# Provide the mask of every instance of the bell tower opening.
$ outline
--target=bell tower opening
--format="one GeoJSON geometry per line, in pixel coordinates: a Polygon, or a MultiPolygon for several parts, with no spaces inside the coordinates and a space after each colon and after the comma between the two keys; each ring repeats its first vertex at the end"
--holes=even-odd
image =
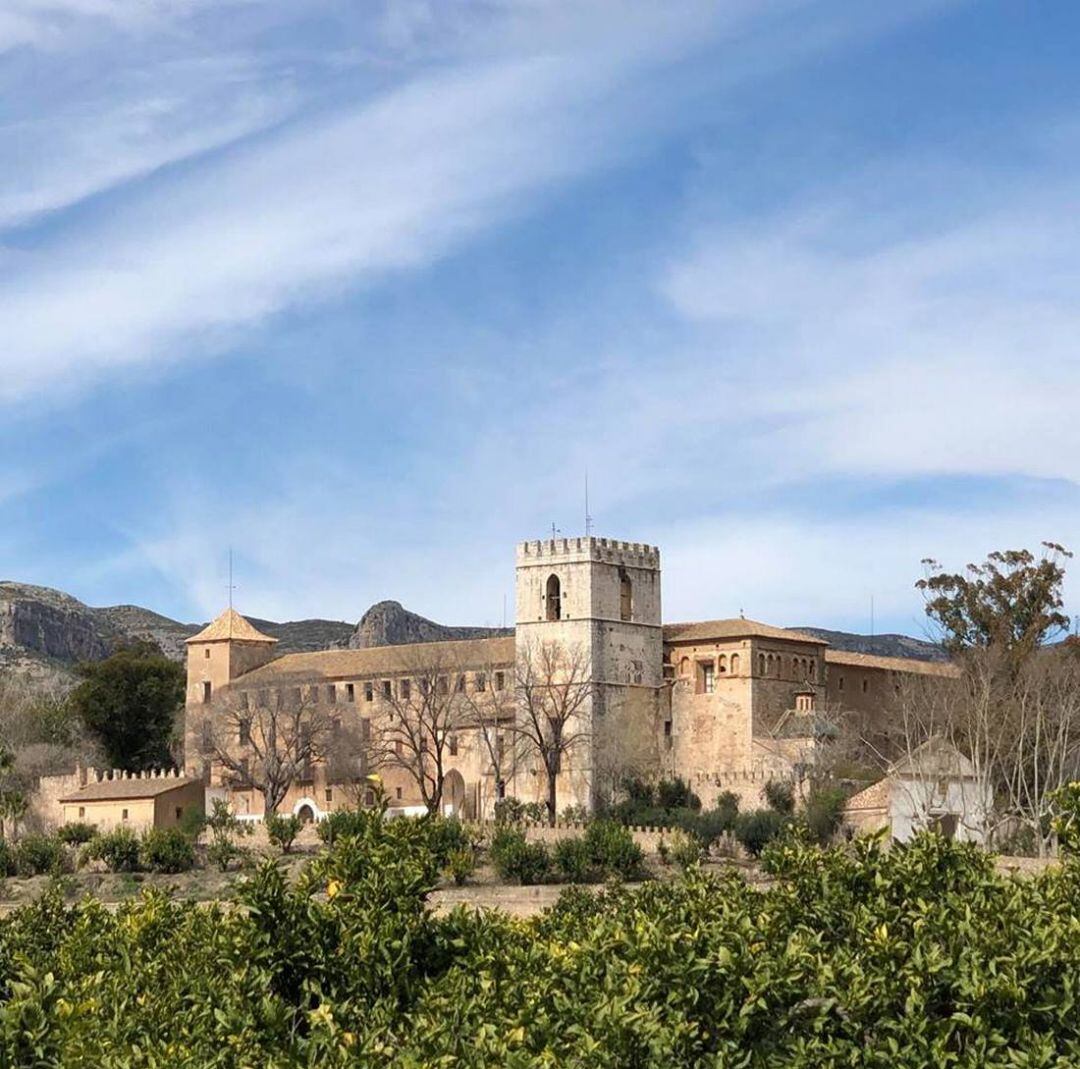
{"type": "Polygon", "coordinates": [[[545,591],[546,619],[550,621],[557,621],[562,618],[561,605],[561,584],[557,575],[551,574],[547,581],[545,591]]]}
{"type": "Polygon", "coordinates": [[[632,586],[632,582],[628,574],[625,569],[620,569],[620,621],[631,621],[633,612],[632,586]]]}

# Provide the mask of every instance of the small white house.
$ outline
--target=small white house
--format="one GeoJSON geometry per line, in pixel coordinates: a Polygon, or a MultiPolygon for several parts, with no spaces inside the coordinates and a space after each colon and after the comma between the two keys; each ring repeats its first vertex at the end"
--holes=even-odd
{"type": "Polygon", "coordinates": [[[988,819],[992,806],[992,796],[989,786],[980,780],[970,760],[944,739],[932,738],[889,768],[884,778],[849,799],[844,812],[845,823],[859,834],[889,828],[893,840],[907,842],[919,830],[935,828],[950,839],[986,844],[988,819]]]}

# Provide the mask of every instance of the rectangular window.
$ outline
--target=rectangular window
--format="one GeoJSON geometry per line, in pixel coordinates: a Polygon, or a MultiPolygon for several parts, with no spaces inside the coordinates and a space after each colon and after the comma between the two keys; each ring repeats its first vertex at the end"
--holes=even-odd
{"type": "Polygon", "coordinates": [[[205,659],[209,659],[211,654],[209,647],[207,647],[204,652],[205,652],[205,659]]]}
{"type": "Polygon", "coordinates": [[[382,683],[382,689],[383,697],[388,700],[392,698],[392,686],[391,681],[385,679],[382,683]]]}
{"type": "MultiPolygon", "coordinates": [[[[402,679],[399,683],[399,697],[403,700],[409,700],[411,696],[411,681],[408,679],[402,679]]],[[[426,681],[422,681],[422,689],[424,689],[426,681]]]]}
{"type": "Polygon", "coordinates": [[[672,721],[668,720],[664,722],[664,733],[665,749],[671,750],[673,746],[672,729],[672,721]]]}
{"type": "Polygon", "coordinates": [[[327,702],[335,705],[337,692],[335,684],[330,684],[326,686],[326,694],[327,702]]]}
{"type": "Polygon", "coordinates": [[[838,679],[838,690],[843,691],[844,689],[844,677],[840,676],[838,679]]]}
{"type": "Polygon", "coordinates": [[[448,681],[446,676],[438,676],[436,684],[436,693],[440,695],[446,695],[448,692],[448,681]]]}
{"type": "Polygon", "coordinates": [[[375,801],[375,796],[373,791],[369,790],[365,792],[364,803],[365,806],[370,807],[374,805],[375,801]]]}
{"type": "Polygon", "coordinates": [[[462,673],[457,676],[455,688],[458,693],[464,693],[466,689],[466,678],[464,673],[462,673]]]}
{"type": "Polygon", "coordinates": [[[84,806],[80,806],[78,811],[78,815],[80,819],[85,819],[86,811],[84,806]]]}
{"type": "Polygon", "coordinates": [[[396,799],[401,801],[403,794],[402,787],[396,787],[396,799]]]}
{"type": "Polygon", "coordinates": [[[333,789],[329,787],[325,789],[325,801],[330,804],[333,800],[333,789]]]}
{"type": "Polygon", "coordinates": [[[715,687],[715,668],[713,662],[702,662],[699,667],[700,674],[701,692],[706,694],[710,694],[714,693],[715,687]]]}
{"type": "Polygon", "coordinates": [[[251,720],[244,718],[239,721],[238,728],[238,741],[240,745],[251,745],[251,736],[250,732],[251,726],[251,720]]]}
{"type": "Polygon", "coordinates": [[[295,688],[291,688],[289,692],[289,699],[292,708],[296,708],[302,703],[301,688],[297,687],[295,688]]]}
{"type": "Polygon", "coordinates": [[[352,704],[355,700],[355,688],[353,683],[346,683],[346,701],[352,704]]]}
{"type": "Polygon", "coordinates": [[[502,691],[505,686],[505,673],[502,671],[497,671],[494,675],[494,689],[497,691],[502,691]]]}
{"type": "Polygon", "coordinates": [[[212,683],[206,680],[203,684],[203,695],[202,699],[204,704],[210,703],[212,695],[212,683]]]}
{"type": "Polygon", "coordinates": [[[127,808],[123,808],[122,811],[122,821],[127,822],[129,818],[129,812],[127,808]]]}
{"type": "Polygon", "coordinates": [[[485,673],[481,672],[477,672],[474,677],[475,689],[479,692],[485,691],[487,682],[485,673]]]}
{"type": "Polygon", "coordinates": [[[183,807],[175,807],[175,818],[178,822],[182,819],[183,811],[183,807]]]}
{"type": "Polygon", "coordinates": [[[366,702],[372,702],[374,694],[374,687],[372,682],[366,682],[364,685],[364,696],[366,702]]]}
{"type": "Polygon", "coordinates": [[[309,692],[310,701],[316,705],[319,701],[319,689],[318,685],[310,685],[309,692]]]}
{"type": "Polygon", "coordinates": [[[458,741],[456,736],[450,735],[448,743],[450,756],[458,756],[458,741]]]}

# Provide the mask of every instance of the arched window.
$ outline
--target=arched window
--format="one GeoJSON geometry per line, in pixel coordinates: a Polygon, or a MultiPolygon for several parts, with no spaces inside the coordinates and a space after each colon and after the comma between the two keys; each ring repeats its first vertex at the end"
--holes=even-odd
{"type": "Polygon", "coordinates": [[[730,671],[732,675],[738,675],[740,664],[740,659],[739,654],[736,653],[731,655],[730,671]]]}
{"type": "Polygon", "coordinates": [[[629,622],[632,618],[632,584],[629,576],[625,570],[620,570],[620,620],[629,622]]]}
{"type": "Polygon", "coordinates": [[[557,575],[553,574],[548,577],[546,585],[546,620],[551,621],[557,621],[561,619],[561,584],[557,575]]]}
{"type": "Polygon", "coordinates": [[[687,657],[683,657],[680,662],[680,676],[688,676],[690,673],[690,659],[687,657]]]}
{"type": "Polygon", "coordinates": [[[766,674],[766,659],[764,654],[759,654],[758,673],[762,676],[766,674]]]}
{"type": "Polygon", "coordinates": [[[780,655],[776,655],[776,676],[779,678],[782,674],[782,659],[780,655]]]}
{"type": "Polygon", "coordinates": [[[767,675],[772,675],[774,668],[774,657],[771,653],[767,657],[767,675]]]}
{"type": "Polygon", "coordinates": [[[718,657],[718,674],[727,674],[727,656],[721,653],[718,657]]]}
{"type": "Polygon", "coordinates": [[[812,680],[816,678],[816,659],[810,661],[809,674],[810,679],[812,680]]]}

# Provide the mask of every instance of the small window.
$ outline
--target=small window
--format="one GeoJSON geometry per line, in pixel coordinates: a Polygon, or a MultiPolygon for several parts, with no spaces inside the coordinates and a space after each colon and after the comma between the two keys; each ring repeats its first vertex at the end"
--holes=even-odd
{"type": "Polygon", "coordinates": [[[632,584],[629,575],[624,569],[620,569],[620,621],[630,621],[632,618],[632,584]]]}
{"type": "Polygon", "coordinates": [[[391,681],[385,679],[382,683],[382,693],[384,698],[388,700],[392,698],[392,686],[391,681]]]}
{"type": "Polygon", "coordinates": [[[204,651],[204,655],[205,659],[209,659],[211,655],[210,647],[206,647],[204,651]]]}
{"type": "Polygon", "coordinates": [[[309,688],[310,701],[314,704],[318,704],[320,699],[319,686],[317,685],[311,685],[309,688]]]}
{"type": "Polygon", "coordinates": [[[867,694],[868,688],[868,681],[865,677],[862,681],[862,692],[867,694]]]}
{"type": "Polygon", "coordinates": [[[494,673],[494,689],[497,691],[502,691],[505,687],[505,673],[502,671],[498,671],[494,673]]]}
{"type": "Polygon", "coordinates": [[[458,740],[455,735],[451,735],[448,740],[449,754],[450,756],[454,757],[458,756],[458,740]]]}
{"type": "Polygon", "coordinates": [[[372,682],[366,682],[364,685],[364,697],[366,702],[372,702],[374,694],[374,687],[372,682]]]}
{"type": "Polygon", "coordinates": [[[403,741],[397,740],[394,745],[395,750],[395,754],[400,757],[404,755],[404,750],[403,741]]]}
{"type": "Polygon", "coordinates": [[[456,678],[455,689],[457,693],[464,693],[466,689],[466,678],[464,673],[460,673],[456,678]]]}
{"type": "Polygon", "coordinates": [[[203,684],[203,703],[206,704],[210,703],[212,696],[212,683],[206,680],[203,684]]]}
{"type": "Polygon", "coordinates": [[[766,675],[766,659],[764,654],[759,654],[758,661],[758,674],[762,676],[766,675]]]}
{"type": "Polygon", "coordinates": [[[330,786],[325,789],[325,801],[330,804],[333,800],[333,790],[330,786]]]}
{"type": "Polygon", "coordinates": [[[844,677],[840,676],[838,679],[838,690],[843,692],[844,688],[844,677]]]}
{"type": "Polygon", "coordinates": [[[251,720],[244,718],[238,722],[238,741],[240,745],[251,745],[251,720]]]}
{"type": "Polygon", "coordinates": [[[330,684],[326,686],[326,694],[327,702],[331,704],[336,704],[337,689],[335,684],[330,684]]]}
{"type": "Polygon", "coordinates": [[[183,811],[183,807],[175,807],[175,818],[178,822],[182,819],[183,811]]]}
{"type": "Polygon", "coordinates": [[[561,585],[558,576],[551,574],[547,580],[545,590],[546,620],[551,621],[557,621],[562,618],[561,603],[561,585]]]}
{"type": "Polygon", "coordinates": [[[352,704],[355,700],[355,687],[353,683],[346,683],[346,701],[352,704]]]}
{"type": "Polygon", "coordinates": [[[664,736],[670,738],[672,735],[672,721],[667,719],[664,723],[664,736]]]}
{"type": "Polygon", "coordinates": [[[736,675],[739,673],[740,665],[740,659],[739,654],[736,653],[731,655],[730,666],[730,671],[732,675],[736,675]]]}
{"type": "Polygon", "coordinates": [[[401,787],[397,787],[395,791],[395,795],[397,800],[402,800],[403,795],[403,791],[401,787]]]}
{"type": "Polygon", "coordinates": [[[714,693],[715,687],[715,673],[714,664],[711,662],[702,662],[699,666],[701,692],[707,694],[714,693]]]}
{"type": "Polygon", "coordinates": [[[78,815],[80,819],[85,818],[86,810],[84,806],[80,806],[78,810],[78,815]]]}
{"type": "Polygon", "coordinates": [[[366,790],[364,798],[364,804],[367,808],[373,806],[375,802],[375,793],[371,790],[366,790]]]}
{"type": "Polygon", "coordinates": [[[399,683],[399,697],[404,700],[409,700],[411,696],[411,681],[408,679],[402,679],[399,683]]]}
{"type": "Polygon", "coordinates": [[[436,693],[440,695],[445,695],[449,693],[448,680],[446,676],[438,676],[436,682],[436,693]]]}
{"type": "Polygon", "coordinates": [[[683,657],[680,662],[680,676],[689,676],[690,672],[690,659],[687,657],[683,657]]]}
{"type": "Polygon", "coordinates": [[[727,656],[721,653],[718,658],[718,673],[722,675],[727,673],[727,656]]]}
{"type": "Polygon", "coordinates": [[[482,672],[477,672],[474,677],[474,684],[475,688],[478,692],[482,692],[486,690],[486,675],[482,672]]]}
{"type": "Polygon", "coordinates": [[[129,812],[127,808],[123,808],[122,811],[122,821],[127,822],[129,818],[129,812]]]}

